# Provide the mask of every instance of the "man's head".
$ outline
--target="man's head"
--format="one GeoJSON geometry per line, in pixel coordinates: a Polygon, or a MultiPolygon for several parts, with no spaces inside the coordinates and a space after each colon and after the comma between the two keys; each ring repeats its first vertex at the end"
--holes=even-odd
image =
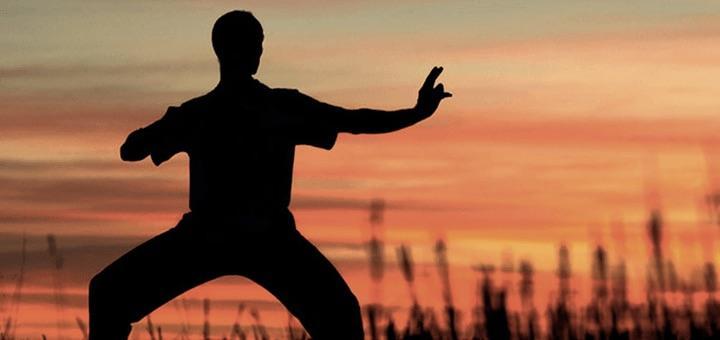
{"type": "Polygon", "coordinates": [[[260,23],[250,12],[235,10],[222,15],[215,23],[212,32],[212,44],[222,68],[251,75],[255,74],[259,66],[260,58],[262,51],[262,44],[264,36],[262,27],[260,23]]]}

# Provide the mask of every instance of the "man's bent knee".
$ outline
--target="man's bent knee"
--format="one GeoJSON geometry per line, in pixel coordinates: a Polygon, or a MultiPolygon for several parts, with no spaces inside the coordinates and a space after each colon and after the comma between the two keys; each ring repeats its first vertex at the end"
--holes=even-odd
{"type": "Polygon", "coordinates": [[[117,306],[118,301],[116,289],[112,287],[112,282],[101,272],[93,277],[90,281],[88,291],[89,306],[91,314],[98,312],[102,312],[106,310],[110,310],[117,311],[119,306],[117,306]]]}

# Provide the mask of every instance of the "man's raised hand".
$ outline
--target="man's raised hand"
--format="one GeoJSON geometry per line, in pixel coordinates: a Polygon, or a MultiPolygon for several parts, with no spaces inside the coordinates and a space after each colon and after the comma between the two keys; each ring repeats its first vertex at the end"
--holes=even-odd
{"type": "Polygon", "coordinates": [[[450,92],[445,92],[442,82],[435,86],[435,82],[443,70],[443,67],[434,67],[429,73],[422,86],[419,91],[417,103],[415,108],[420,115],[424,117],[428,117],[436,111],[442,99],[453,96],[450,92]]]}

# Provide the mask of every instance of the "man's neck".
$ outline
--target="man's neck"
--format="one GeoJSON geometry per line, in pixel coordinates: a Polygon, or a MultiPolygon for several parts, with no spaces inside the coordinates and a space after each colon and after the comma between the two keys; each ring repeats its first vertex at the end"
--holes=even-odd
{"type": "Polygon", "coordinates": [[[256,80],[251,76],[245,76],[241,77],[235,76],[229,76],[221,74],[220,80],[217,87],[226,88],[244,88],[249,86],[253,84],[256,80]]]}
{"type": "Polygon", "coordinates": [[[220,79],[218,87],[227,88],[241,88],[246,87],[252,84],[255,80],[252,76],[252,74],[228,67],[221,65],[220,68],[220,79]]]}

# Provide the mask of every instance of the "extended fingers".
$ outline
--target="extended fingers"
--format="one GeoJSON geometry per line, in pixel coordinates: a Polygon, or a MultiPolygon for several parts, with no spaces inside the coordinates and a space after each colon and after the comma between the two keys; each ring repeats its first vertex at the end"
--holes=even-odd
{"type": "Polygon", "coordinates": [[[442,67],[433,67],[433,68],[429,73],[421,89],[432,89],[433,87],[435,82],[441,73],[442,73],[443,69],[442,67]]]}

